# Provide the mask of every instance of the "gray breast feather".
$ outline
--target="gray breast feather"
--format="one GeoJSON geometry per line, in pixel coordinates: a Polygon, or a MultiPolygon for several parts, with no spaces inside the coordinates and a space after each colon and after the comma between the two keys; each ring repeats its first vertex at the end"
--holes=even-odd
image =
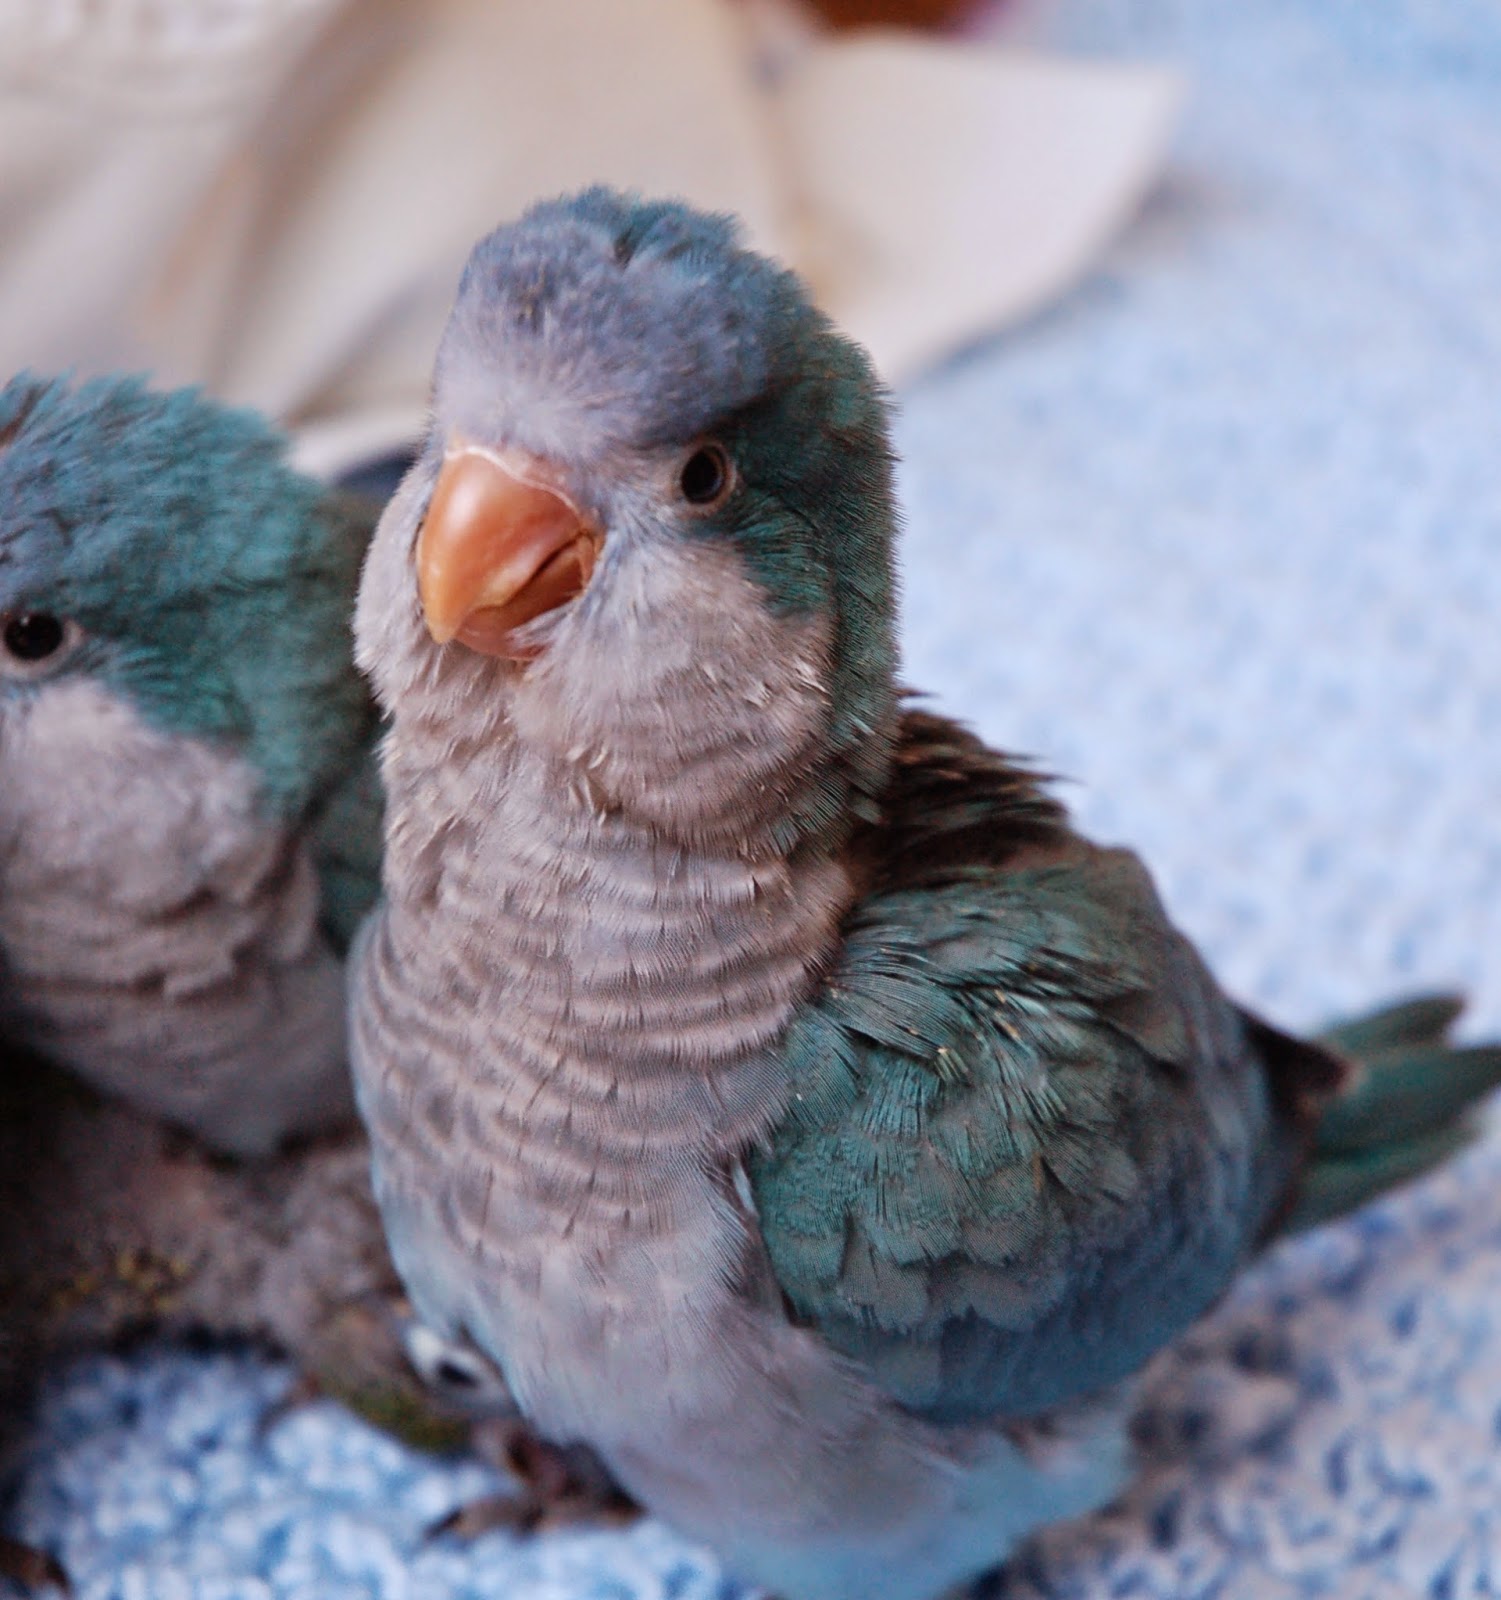
{"type": "Polygon", "coordinates": [[[345,1061],[343,976],[340,964],[320,931],[318,878],[302,840],[259,808],[254,771],[234,752],[160,733],[99,685],[77,680],[58,684],[4,714],[5,782],[0,788],[0,939],[10,1031],[135,1107],[177,1121],[226,1151],[258,1154],[287,1137],[344,1119],[351,1109],[345,1061]]]}

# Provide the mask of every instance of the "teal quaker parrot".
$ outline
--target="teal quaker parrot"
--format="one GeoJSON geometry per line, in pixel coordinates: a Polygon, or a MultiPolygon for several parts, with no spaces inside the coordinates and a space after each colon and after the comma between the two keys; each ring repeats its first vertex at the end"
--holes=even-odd
{"type": "Polygon", "coordinates": [[[426,1321],[487,1351],[544,1435],[590,1442],[633,1496],[786,1600],[923,1600],[1001,1560],[1030,1529],[1108,1501],[1123,1485],[1131,1375],[1208,1307],[1305,1194],[1304,1215],[1355,1201],[1452,1145],[1459,1100],[1501,1076],[1501,1052],[1446,1052],[1447,1005],[1407,1007],[1326,1048],[1290,1039],[1229,1003],[1163,910],[1139,861],[1082,839],[1036,777],[943,718],[905,707],[894,675],[892,462],[885,403],[865,356],[812,308],[795,278],[740,246],[728,221],[596,190],[538,206],[474,250],[437,358],[430,435],[375,534],[357,605],[357,652],[388,715],[385,892],[354,953],[352,1052],[394,1260],[426,1321]]]}
{"type": "Polygon", "coordinates": [[[351,931],[378,891],[380,793],[373,753],[376,714],[353,663],[349,627],[357,578],[373,517],[288,467],[278,435],[251,413],[223,408],[192,391],[154,392],[136,378],[76,382],[21,375],[0,391],[0,1029],[136,1108],[177,1121],[225,1152],[251,1155],[350,1115],[342,958],[351,931]]]}

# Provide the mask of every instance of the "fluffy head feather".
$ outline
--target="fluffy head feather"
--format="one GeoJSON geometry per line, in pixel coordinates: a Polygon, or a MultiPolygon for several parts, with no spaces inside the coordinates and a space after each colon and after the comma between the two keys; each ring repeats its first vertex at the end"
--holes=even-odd
{"type": "MultiPolygon", "coordinates": [[[[826,822],[859,814],[884,783],[895,717],[892,546],[895,519],[885,397],[863,352],[834,329],[792,274],[743,247],[732,220],[597,188],[541,204],[479,243],[469,262],[436,360],[431,434],[381,541],[391,555],[360,618],[365,661],[392,704],[433,670],[437,647],[420,632],[410,568],[412,545],[446,449],[454,441],[542,458],[566,484],[567,497],[605,530],[598,568],[581,596],[526,626],[542,657],[528,670],[534,697],[564,655],[580,667],[572,678],[557,670],[552,721],[578,723],[567,742],[588,745],[578,689],[586,667],[620,682],[645,682],[669,647],[694,659],[693,638],[715,647],[733,632],[743,590],[711,575],[731,570],[748,580],[763,609],[828,641],[815,677],[829,708],[818,761],[832,776],[811,805],[826,822]],[[685,503],[683,466],[708,439],[722,447],[733,464],[734,491],[707,511],[685,503]]],[[[516,693],[511,667],[446,645],[441,680],[457,694],[516,693]]],[[[655,760],[673,735],[665,725],[650,752],[655,760]]],[[[714,716],[708,693],[694,702],[705,721],[714,716]]]]}
{"type": "Polygon", "coordinates": [[[368,528],[323,487],[287,466],[280,437],[254,413],[216,405],[195,390],[154,392],[140,378],[111,376],[80,382],[22,374],[0,390],[0,626],[26,616],[53,617],[68,630],[62,646],[41,660],[20,661],[0,645],[0,706],[70,674],[94,675],[162,730],[234,742],[264,774],[266,802],[281,814],[296,815],[349,762],[370,729],[365,692],[349,661],[349,610],[368,528]]]}

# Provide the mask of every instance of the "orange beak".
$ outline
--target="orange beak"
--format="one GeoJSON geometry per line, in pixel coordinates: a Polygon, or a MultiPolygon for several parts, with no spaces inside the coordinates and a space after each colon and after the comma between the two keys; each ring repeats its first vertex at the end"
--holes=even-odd
{"type": "Polygon", "coordinates": [[[558,489],[544,480],[548,475],[542,463],[517,455],[503,459],[480,447],[457,441],[447,450],[418,540],[416,556],[419,594],[429,632],[440,645],[456,639],[478,652],[512,660],[526,660],[536,651],[514,643],[515,629],[575,598],[589,584],[603,536],[558,489]]]}

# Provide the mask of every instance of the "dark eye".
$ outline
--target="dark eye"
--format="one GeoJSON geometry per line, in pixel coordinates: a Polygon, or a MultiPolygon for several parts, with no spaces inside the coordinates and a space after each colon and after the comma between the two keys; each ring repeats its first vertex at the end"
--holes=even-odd
{"type": "Polygon", "coordinates": [[[12,674],[26,674],[45,665],[71,649],[78,636],[76,625],[45,612],[17,612],[1,620],[0,639],[4,652],[0,659],[0,669],[8,668],[12,674]]]}
{"type": "Polygon", "coordinates": [[[64,627],[58,619],[46,613],[23,613],[12,618],[6,623],[3,636],[5,649],[18,660],[29,664],[41,661],[54,654],[62,645],[64,638],[64,627]]]}
{"type": "Polygon", "coordinates": [[[680,476],[680,486],[684,497],[690,504],[700,507],[711,506],[721,501],[726,495],[732,483],[733,471],[729,458],[723,447],[717,444],[705,444],[694,451],[684,464],[680,476]]]}

